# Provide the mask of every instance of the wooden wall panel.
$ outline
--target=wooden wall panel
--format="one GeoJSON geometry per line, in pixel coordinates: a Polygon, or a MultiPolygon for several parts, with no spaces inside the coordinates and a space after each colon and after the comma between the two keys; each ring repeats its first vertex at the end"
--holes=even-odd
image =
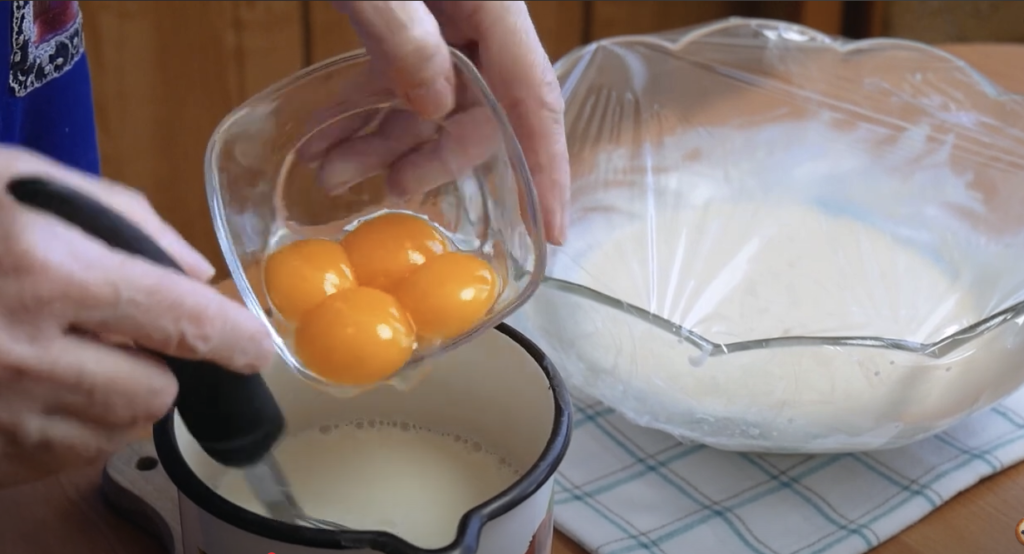
{"type": "Polygon", "coordinates": [[[800,5],[800,12],[797,21],[803,24],[828,34],[835,35],[841,35],[843,28],[843,21],[844,1],[802,1],[800,5]]]}
{"type": "Polygon", "coordinates": [[[911,1],[893,2],[867,1],[863,2],[846,2],[845,35],[857,38],[891,36],[931,43],[976,42],[1024,42],[1024,28],[1019,23],[1024,20],[1024,2],[992,1],[911,1]]]}
{"type": "Polygon", "coordinates": [[[221,270],[225,268],[215,239],[206,202],[203,168],[206,145],[213,129],[228,112],[251,95],[302,67],[304,61],[302,7],[298,2],[218,1],[163,1],[141,2],[93,1],[82,3],[87,50],[91,66],[103,171],[108,176],[137,187],[147,194],[159,212],[221,270]]]}
{"type": "Polygon", "coordinates": [[[842,33],[844,1],[761,1],[755,2],[709,1],[674,2],[644,1],[600,1],[587,3],[590,11],[589,38],[594,39],[623,34],[646,33],[670,30],[733,16],[759,17],[798,22],[827,33],[837,35],[842,33]]]}
{"type": "Polygon", "coordinates": [[[839,1],[761,1],[750,3],[748,15],[755,17],[769,18],[795,22],[803,24],[828,34],[837,35],[842,34],[844,7],[845,2],[839,1]]]}
{"type": "Polygon", "coordinates": [[[556,61],[572,49],[587,41],[588,31],[586,27],[587,9],[597,3],[580,1],[528,1],[527,5],[541,41],[552,62],[556,61]]]}
{"type": "Polygon", "coordinates": [[[898,2],[874,2],[882,8],[882,23],[880,31],[882,35],[906,38],[932,43],[947,42],[981,42],[1024,41],[1024,2],[993,1],[902,1],[898,2]]]}
{"type": "Polygon", "coordinates": [[[307,1],[308,11],[308,33],[307,37],[310,63],[315,63],[362,47],[358,37],[348,21],[348,17],[340,13],[330,5],[330,1],[307,1]]]}
{"type": "Polygon", "coordinates": [[[757,2],[725,1],[600,1],[588,3],[590,11],[589,39],[594,40],[611,36],[626,34],[649,33],[674,29],[736,15],[753,15],[757,2]]]}

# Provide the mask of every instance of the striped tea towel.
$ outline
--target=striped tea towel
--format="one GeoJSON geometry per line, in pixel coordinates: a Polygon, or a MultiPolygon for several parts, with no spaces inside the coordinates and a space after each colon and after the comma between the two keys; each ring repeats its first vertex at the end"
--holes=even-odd
{"type": "Polygon", "coordinates": [[[995,407],[975,415],[948,431],[903,448],[864,454],[813,456],[741,455],[683,443],[663,433],[635,426],[596,401],[575,400],[575,427],[571,448],[558,475],[554,497],[556,526],[590,552],[602,554],[857,554],[866,552],[911,525],[962,490],[1024,459],[1024,388],[995,407]]]}

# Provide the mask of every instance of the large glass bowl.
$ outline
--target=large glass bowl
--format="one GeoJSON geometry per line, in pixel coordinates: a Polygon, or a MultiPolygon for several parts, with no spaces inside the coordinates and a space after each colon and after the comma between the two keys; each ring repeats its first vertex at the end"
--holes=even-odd
{"type": "Polygon", "coordinates": [[[567,108],[566,122],[573,169],[571,220],[567,244],[550,250],[547,277],[540,290],[511,320],[541,344],[580,394],[597,398],[638,424],[727,450],[806,453],[857,451],[896,447],[924,438],[1005,397],[1024,382],[1024,309],[1024,100],[1004,92],[957,58],[922,44],[892,38],[847,42],[796,24],[758,19],[730,19],[676,32],[610,38],[576,49],[557,64],[567,108]]]}
{"type": "Polygon", "coordinates": [[[422,119],[394,94],[384,73],[362,49],[312,66],[260,92],[227,115],[210,139],[206,160],[207,193],[216,234],[232,276],[247,306],[261,317],[273,332],[277,349],[288,364],[311,383],[341,395],[354,394],[378,384],[347,386],[328,381],[306,367],[292,349],[293,326],[278,315],[265,289],[262,274],[267,254],[294,240],[308,238],[342,239],[357,223],[385,212],[405,212],[427,219],[438,228],[451,248],[484,258],[496,272],[500,289],[495,303],[474,328],[442,343],[420,344],[408,364],[382,382],[402,387],[416,383],[432,357],[456,347],[505,318],[532,294],[544,272],[546,256],[538,202],[521,149],[504,114],[473,64],[456,50],[451,50],[456,92],[455,109],[438,121],[422,119]]]}

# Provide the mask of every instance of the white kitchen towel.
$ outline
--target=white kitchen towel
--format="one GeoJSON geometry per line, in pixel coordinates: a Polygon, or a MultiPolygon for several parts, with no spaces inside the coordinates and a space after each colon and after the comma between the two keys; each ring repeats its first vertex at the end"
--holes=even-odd
{"type": "Polygon", "coordinates": [[[977,414],[945,432],[903,448],[872,453],[819,456],[742,455],[681,442],[663,433],[635,426],[601,404],[576,399],[573,442],[557,478],[554,502],[556,526],[590,552],[609,554],[860,554],[871,549],[914,523],[964,489],[1024,459],[1024,389],[993,408],[977,414]]]}

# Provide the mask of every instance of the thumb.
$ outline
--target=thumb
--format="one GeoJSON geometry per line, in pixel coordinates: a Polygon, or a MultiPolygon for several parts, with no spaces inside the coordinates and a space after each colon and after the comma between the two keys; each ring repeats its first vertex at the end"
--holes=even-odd
{"type": "Polygon", "coordinates": [[[415,111],[424,119],[439,119],[452,110],[455,102],[454,75],[449,51],[437,21],[426,5],[420,1],[338,1],[333,3],[337,9],[347,14],[369,55],[385,72],[396,92],[415,111]]]}

